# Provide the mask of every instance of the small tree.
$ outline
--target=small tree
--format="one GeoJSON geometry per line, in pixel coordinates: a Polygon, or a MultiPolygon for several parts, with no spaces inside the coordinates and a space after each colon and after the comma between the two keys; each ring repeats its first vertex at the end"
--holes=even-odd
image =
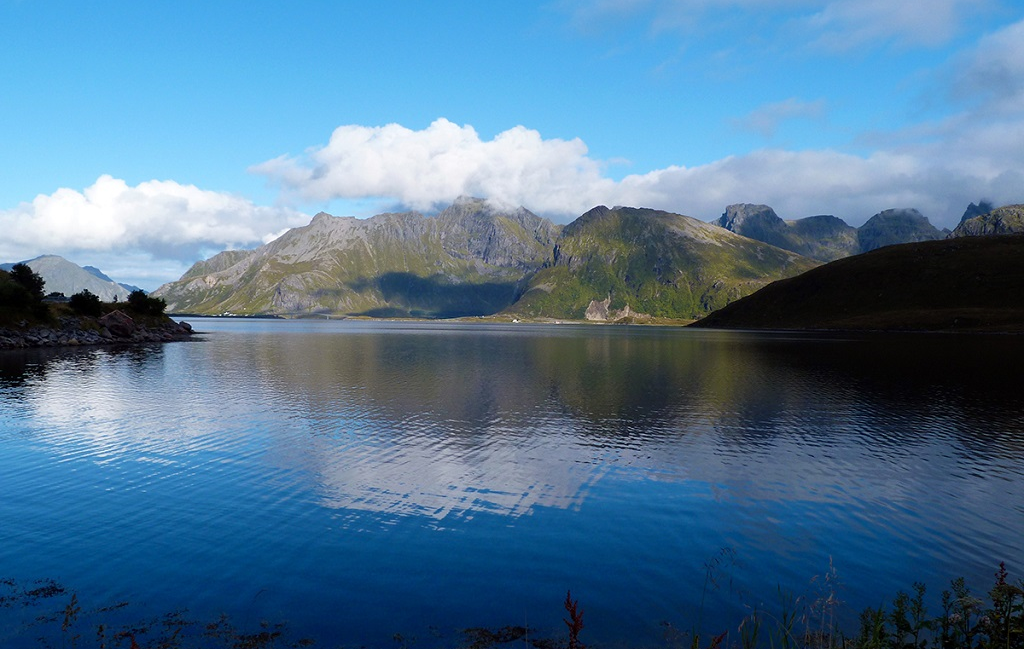
{"type": "Polygon", "coordinates": [[[13,266],[10,271],[11,279],[22,286],[37,300],[42,300],[45,294],[44,292],[45,282],[42,277],[28,266],[22,263],[18,263],[13,266]]]}
{"type": "Polygon", "coordinates": [[[92,316],[97,316],[101,315],[102,311],[100,298],[87,289],[85,289],[79,293],[72,295],[69,301],[69,304],[73,311],[81,315],[92,316]]]}
{"type": "Polygon", "coordinates": [[[27,316],[37,319],[45,319],[50,315],[49,308],[36,291],[42,280],[34,281],[39,278],[29,269],[28,273],[19,270],[18,278],[29,283],[31,288],[27,287],[22,281],[17,281],[13,272],[0,270],[0,316],[17,319],[27,316]]]}
{"type": "Polygon", "coordinates": [[[142,314],[158,316],[163,314],[166,307],[166,302],[161,298],[150,297],[143,290],[135,290],[130,293],[127,300],[129,307],[137,313],[142,314]]]}

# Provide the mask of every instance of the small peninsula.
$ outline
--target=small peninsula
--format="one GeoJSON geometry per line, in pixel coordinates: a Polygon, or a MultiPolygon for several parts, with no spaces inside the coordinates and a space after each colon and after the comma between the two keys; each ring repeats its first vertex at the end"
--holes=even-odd
{"type": "Polygon", "coordinates": [[[44,294],[45,281],[26,264],[16,264],[8,271],[0,270],[0,350],[22,348],[167,342],[187,339],[194,333],[187,322],[176,322],[164,313],[166,305],[162,299],[149,296],[140,290],[130,293],[126,301],[103,302],[99,297],[86,289],[68,298],[59,294],[44,294]]]}

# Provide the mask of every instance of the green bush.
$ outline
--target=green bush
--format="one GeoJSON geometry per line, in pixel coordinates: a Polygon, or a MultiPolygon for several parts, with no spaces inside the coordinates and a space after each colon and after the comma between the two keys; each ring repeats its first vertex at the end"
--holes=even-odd
{"type": "Polygon", "coordinates": [[[99,297],[88,290],[89,289],[85,289],[79,293],[72,295],[69,301],[69,305],[75,313],[88,316],[100,316],[102,312],[102,304],[99,297]]]}
{"type": "Polygon", "coordinates": [[[161,298],[151,297],[141,290],[137,290],[130,293],[127,300],[129,308],[139,314],[156,316],[163,315],[166,305],[165,300],[161,298]]]}
{"type": "MultiPolygon", "coordinates": [[[[22,271],[16,277],[14,273],[0,270],[0,310],[2,314],[1,320],[8,322],[15,322],[23,318],[27,318],[35,320],[45,320],[49,315],[49,309],[37,291],[41,291],[42,280],[34,281],[40,276],[33,274],[29,268],[28,274],[22,271]]],[[[17,267],[28,268],[19,263],[17,267]]]]}
{"type": "Polygon", "coordinates": [[[19,263],[11,268],[10,275],[11,279],[18,284],[24,287],[36,301],[41,301],[45,294],[45,282],[41,276],[25,264],[19,263]]]}

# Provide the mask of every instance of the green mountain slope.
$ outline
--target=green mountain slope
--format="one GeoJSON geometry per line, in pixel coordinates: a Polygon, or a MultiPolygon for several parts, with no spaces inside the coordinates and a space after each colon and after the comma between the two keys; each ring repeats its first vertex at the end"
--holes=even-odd
{"type": "Polygon", "coordinates": [[[500,210],[478,199],[461,199],[436,217],[429,218],[415,212],[378,215],[367,220],[318,214],[307,226],[290,230],[274,241],[252,251],[227,252],[195,265],[180,280],[160,287],[154,294],[165,299],[170,312],[297,315],[316,314],[443,317],[494,313],[511,304],[524,288],[527,276],[542,265],[548,257],[560,227],[523,209],[500,210]]]}
{"type": "Polygon", "coordinates": [[[794,329],[1024,331],[1024,236],[967,237],[898,245],[835,261],[799,276],[777,282],[704,318],[693,326],[716,328],[794,329]]]}
{"type": "Polygon", "coordinates": [[[529,317],[584,318],[591,309],[591,319],[615,319],[615,312],[622,316],[628,305],[630,312],[668,318],[697,318],[780,278],[797,274],[815,266],[815,262],[689,217],[652,209],[596,207],[563,229],[549,263],[531,279],[526,293],[506,312],[529,317]]]}

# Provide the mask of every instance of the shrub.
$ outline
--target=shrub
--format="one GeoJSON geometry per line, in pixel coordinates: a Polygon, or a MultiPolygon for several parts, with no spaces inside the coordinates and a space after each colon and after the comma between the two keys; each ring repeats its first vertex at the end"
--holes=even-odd
{"type": "MultiPolygon", "coordinates": [[[[49,316],[49,308],[42,300],[38,294],[33,292],[38,285],[33,281],[29,281],[33,288],[27,288],[24,283],[16,280],[13,273],[0,270],[0,319],[9,322],[15,322],[20,319],[27,318],[38,320],[46,320],[49,316]]],[[[20,279],[25,279],[26,275],[19,275],[20,279]]]]}
{"type": "Polygon", "coordinates": [[[127,300],[129,307],[138,314],[158,316],[162,315],[166,307],[165,299],[148,296],[143,290],[135,290],[130,293],[127,300]]]}
{"type": "Polygon", "coordinates": [[[72,295],[69,301],[69,305],[75,313],[88,316],[99,316],[102,312],[102,308],[100,298],[87,289],[85,289],[79,293],[72,295]]]}
{"type": "Polygon", "coordinates": [[[13,266],[10,271],[11,279],[25,288],[36,301],[42,300],[45,294],[44,292],[45,282],[42,277],[28,266],[22,263],[18,263],[13,266]]]}

